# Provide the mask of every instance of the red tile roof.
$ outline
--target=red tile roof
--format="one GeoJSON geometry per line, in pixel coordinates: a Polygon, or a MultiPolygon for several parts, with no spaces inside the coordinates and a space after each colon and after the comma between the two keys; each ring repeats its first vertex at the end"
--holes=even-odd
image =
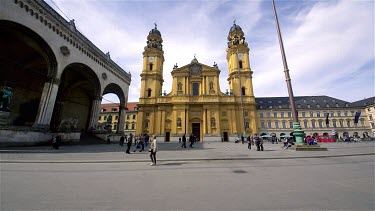
{"type": "MultiPolygon", "coordinates": [[[[118,109],[120,105],[119,103],[113,103],[109,104],[101,104],[101,110],[104,109],[106,109],[106,112],[110,112],[112,108],[116,108],[118,109]]],[[[126,111],[134,111],[134,108],[137,107],[138,102],[128,102],[127,105],[128,110],[126,111]]]]}

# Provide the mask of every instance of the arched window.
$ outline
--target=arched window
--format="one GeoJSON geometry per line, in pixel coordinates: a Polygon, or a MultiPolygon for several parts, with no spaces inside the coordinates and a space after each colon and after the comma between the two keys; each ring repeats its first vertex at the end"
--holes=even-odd
{"type": "Polygon", "coordinates": [[[151,97],[151,91],[150,87],[147,91],[147,96],[150,97],[151,97]]]}
{"type": "Polygon", "coordinates": [[[245,94],[245,87],[243,87],[241,89],[243,97],[245,94]]]}
{"type": "Polygon", "coordinates": [[[149,65],[150,71],[154,70],[153,69],[153,64],[151,62],[149,65]]]}
{"type": "Polygon", "coordinates": [[[242,69],[243,68],[243,64],[242,61],[239,61],[239,68],[242,69]]]}

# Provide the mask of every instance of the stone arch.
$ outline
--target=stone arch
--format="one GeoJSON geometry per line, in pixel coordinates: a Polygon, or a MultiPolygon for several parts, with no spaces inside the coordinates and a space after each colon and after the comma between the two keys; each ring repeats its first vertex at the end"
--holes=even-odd
{"type": "Polygon", "coordinates": [[[123,106],[125,106],[126,102],[125,95],[123,91],[119,85],[114,83],[109,83],[104,89],[102,96],[103,96],[110,93],[116,94],[120,101],[120,105],[123,106]]]}
{"type": "Polygon", "coordinates": [[[46,82],[56,82],[55,77],[57,73],[57,62],[55,54],[47,42],[36,32],[21,24],[5,20],[0,20],[0,45],[4,50],[0,52],[0,91],[6,86],[12,88],[13,95],[10,105],[10,114],[8,120],[8,124],[18,126],[31,126],[35,124],[44,87],[46,82]]]}
{"type": "Polygon", "coordinates": [[[53,113],[51,127],[56,130],[65,130],[61,124],[66,118],[78,118],[78,123],[75,130],[84,130],[88,129],[90,119],[93,115],[92,111],[94,102],[96,100],[101,99],[101,87],[99,79],[93,70],[85,64],[79,63],[72,63],[65,67],[62,73],[58,92],[53,113]]]}

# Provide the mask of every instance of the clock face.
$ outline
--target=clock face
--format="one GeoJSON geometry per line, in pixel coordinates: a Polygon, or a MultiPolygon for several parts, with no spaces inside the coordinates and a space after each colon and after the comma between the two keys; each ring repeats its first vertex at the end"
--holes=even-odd
{"type": "Polygon", "coordinates": [[[151,62],[155,61],[154,60],[154,57],[148,57],[148,61],[151,62]]]}
{"type": "Polygon", "coordinates": [[[243,53],[239,53],[238,56],[239,59],[241,59],[245,56],[244,55],[243,53]]]}

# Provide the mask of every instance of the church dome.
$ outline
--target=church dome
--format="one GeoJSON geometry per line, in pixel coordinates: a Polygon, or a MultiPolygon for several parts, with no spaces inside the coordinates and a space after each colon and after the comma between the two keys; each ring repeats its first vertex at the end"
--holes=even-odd
{"type": "Polygon", "coordinates": [[[155,28],[150,31],[149,34],[156,34],[160,36],[161,36],[161,34],[159,30],[157,29],[157,25],[155,22],[155,28]]]}
{"type": "Polygon", "coordinates": [[[234,31],[238,31],[236,30],[241,31],[242,31],[242,28],[234,22],[233,26],[231,27],[229,33],[233,32],[234,31]]]}
{"type": "Polygon", "coordinates": [[[194,54],[194,59],[190,62],[193,63],[199,63],[198,60],[197,60],[195,55],[194,54]]]}

